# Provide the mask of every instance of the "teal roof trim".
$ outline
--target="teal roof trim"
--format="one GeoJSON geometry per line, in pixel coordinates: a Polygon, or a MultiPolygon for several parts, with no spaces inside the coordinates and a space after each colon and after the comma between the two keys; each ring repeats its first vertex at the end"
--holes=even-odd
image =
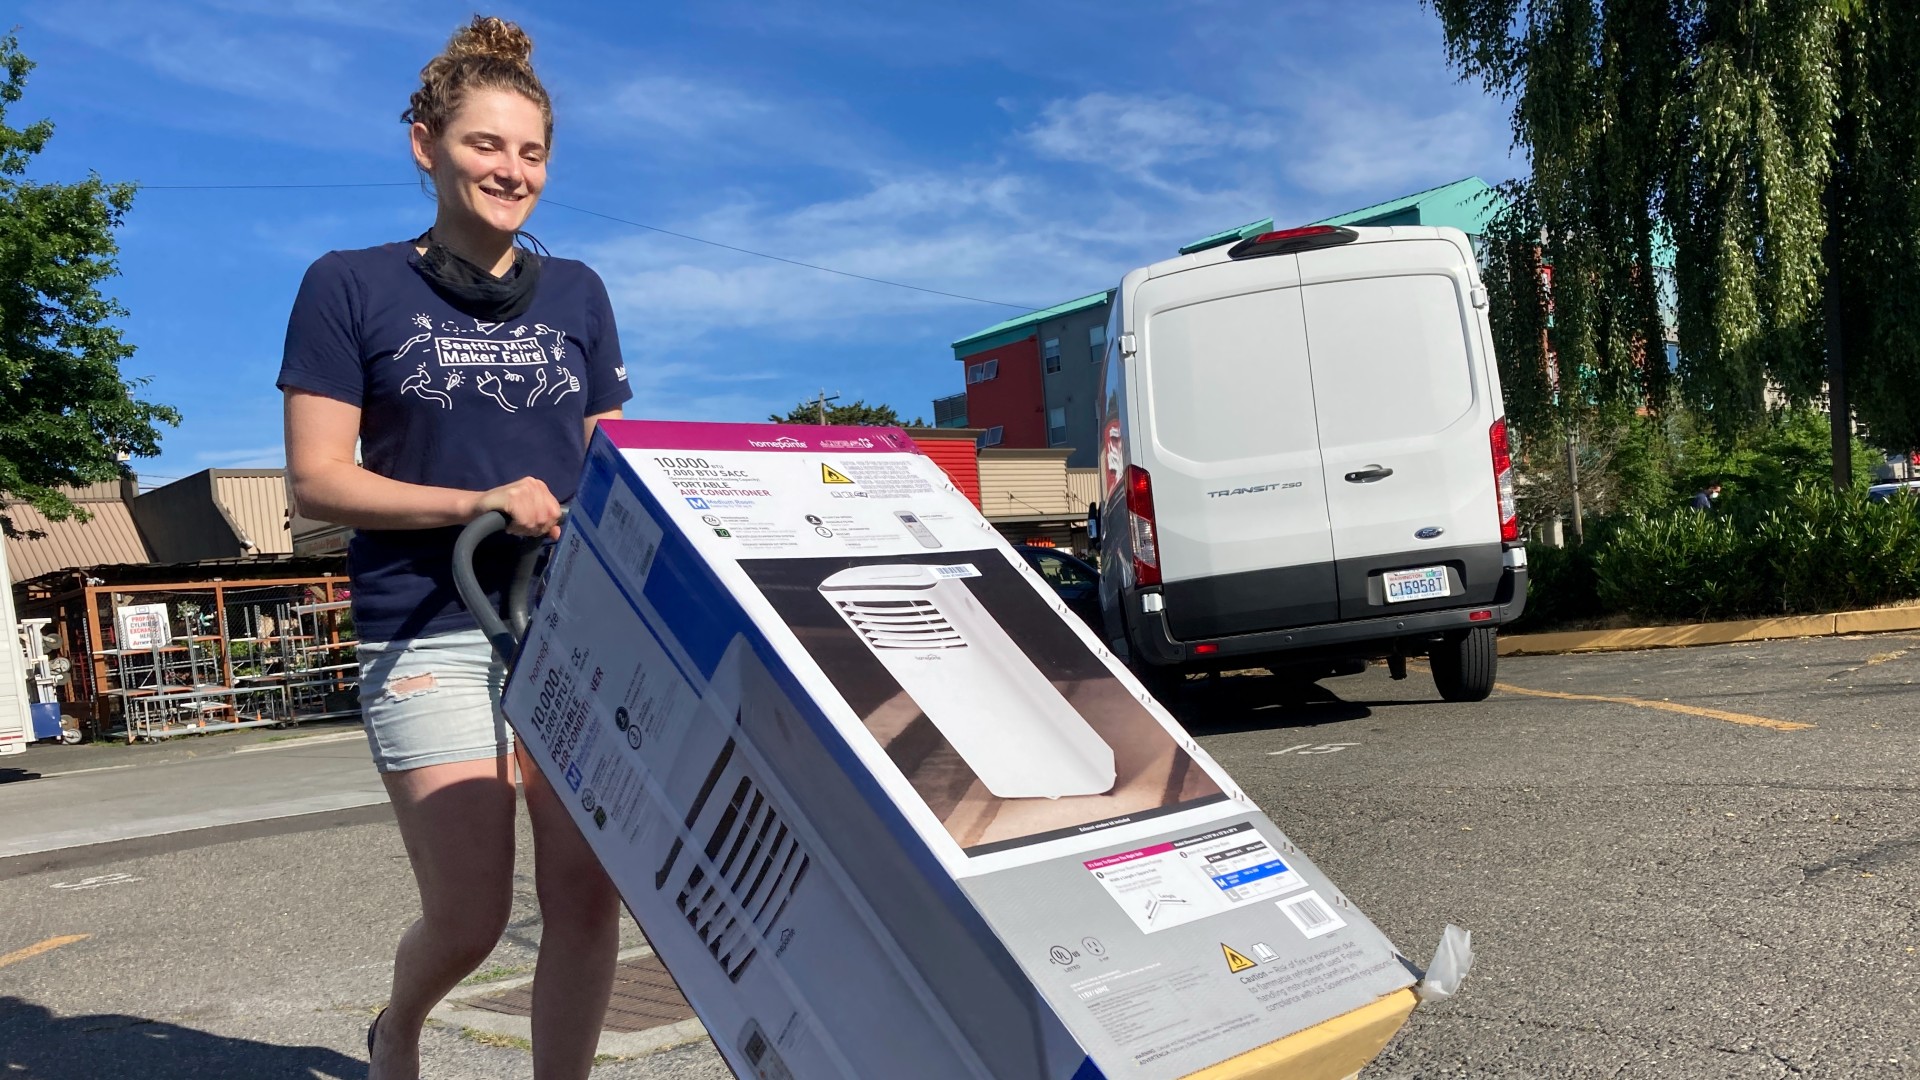
{"type": "Polygon", "coordinates": [[[1495,209],[1497,196],[1492,187],[1478,177],[1468,177],[1450,183],[1330,217],[1312,223],[1326,225],[1417,224],[1424,226],[1451,226],[1471,235],[1482,235],[1495,209]]]}
{"type": "Polygon", "coordinates": [[[981,350],[1017,341],[1032,335],[1035,327],[1042,322],[1107,303],[1111,296],[1111,289],[1103,291],[1004,321],[952,342],[956,360],[981,350]]]}
{"type": "Polygon", "coordinates": [[[1233,229],[1226,230],[1195,241],[1178,249],[1179,255],[1187,255],[1262,234],[1273,230],[1274,219],[1270,217],[1233,229]]]}

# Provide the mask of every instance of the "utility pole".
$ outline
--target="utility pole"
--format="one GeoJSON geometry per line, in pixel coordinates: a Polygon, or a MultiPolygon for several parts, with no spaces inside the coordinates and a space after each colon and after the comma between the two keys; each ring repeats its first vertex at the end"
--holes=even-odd
{"type": "Polygon", "coordinates": [[[1571,494],[1571,512],[1574,541],[1577,546],[1584,542],[1583,513],[1579,482],[1579,471],[1577,457],[1577,433],[1570,430],[1566,440],[1566,456],[1571,494]]]}
{"type": "Polygon", "coordinates": [[[839,399],[840,393],[836,392],[832,395],[827,395],[823,387],[819,392],[817,401],[818,415],[818,423],[822,426],[827,425],[827,403],[839,399]]]}
{"type": "Polygon", "coordinates": [[[1832,480],[1836,490],[1845,491],[1852,485],[1851,439],[1851,413],[1846,378],[1843,318],[1836,269],[1839,257],[1835,228],[1834,199],[1828,197],[1828,230],[1823,242],[1823,254],[1825,263],[1824,310],[1826,330],[1827,375],[1832,447],[1832,480]]]}

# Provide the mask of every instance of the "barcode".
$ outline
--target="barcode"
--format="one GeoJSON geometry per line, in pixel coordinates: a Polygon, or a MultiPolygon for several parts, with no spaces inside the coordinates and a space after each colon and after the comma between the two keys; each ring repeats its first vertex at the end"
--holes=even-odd
{"type": "Polygon", "coordinates": [[[1321,897],[1314,892],[1275,902],[1303,934],[1310,938],[1331,932],[1346,925],[1343,919],[1329,909],[1321,897]]]}
{"type": "Polygon", "coordinates": [[[1319,903],[1316,898],[1307,897],[1293,905],[1293,910],[1310,929],[1318,928],[1332,921],[1332,916],[1319,903]]]}
{"type": "Polygon", "coordinates": [[[979,577],[980,573],[975,565],[969,564],[940,565],[932,568],[937,577],[952,578],[979,577]]]}

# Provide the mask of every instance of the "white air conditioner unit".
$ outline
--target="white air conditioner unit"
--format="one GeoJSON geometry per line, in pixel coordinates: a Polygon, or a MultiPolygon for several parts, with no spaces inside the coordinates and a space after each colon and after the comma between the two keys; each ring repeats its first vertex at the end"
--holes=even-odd
{"type": "Polygon", "coordinates": [[[1058,797],[1107,793],[1116,783],[1114,752],[1026,656],[963,581],[981,574],[971,565],[892,564],[857,567],[834,573],[818,589],[993,795],[1003,798],[1058,797]]]}

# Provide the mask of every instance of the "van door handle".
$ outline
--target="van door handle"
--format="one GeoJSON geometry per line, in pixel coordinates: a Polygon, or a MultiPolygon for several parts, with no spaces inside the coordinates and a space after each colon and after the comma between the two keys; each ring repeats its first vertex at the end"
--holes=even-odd
{"type": "Polygon", "coordinates": [[[1344,479],[1350,483],[1371,483],[1392,476],[1394,472],[1393,468],[1388,468],[1377,465],[1370,465],[1365,469],[1345,474],[1344,479]]]}

